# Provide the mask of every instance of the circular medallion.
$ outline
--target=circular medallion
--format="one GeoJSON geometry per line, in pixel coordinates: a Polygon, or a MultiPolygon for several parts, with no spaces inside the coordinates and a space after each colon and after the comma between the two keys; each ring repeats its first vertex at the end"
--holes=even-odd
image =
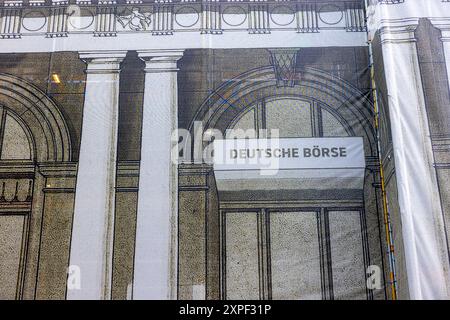
{"type": "Polygon", "coordinates": [[[239,6],[228,6],[223,10],[222,15],[224,22],[230,26],[239,26],[243,24],[246,20],[247,18],[247,14],[244,8],[243,8],[239,6]]]}
{"type": "Polygon", "coordinates": [[[343,17],[343,13],[341,9],[337,6],[333,4],[327,4],[323,6],[322,6],[319,11],[319,19],[324,23],[328,25],[333,25],[337,24],[342,21],[343,17]]]}
{"type": "Polygon", "coordinates": [[[285,5],[281,5],[273,8],[271,12],[271,19],[274,24],[281,26],[286,26],[290,24],[294,21],[295,17],[295,13],[293,9],[285,5]]]}
{"type": "Polygon", "coordinates": [[[45,15],[42,11],[30,11],[25,14],[22,19],[22,25],[25,30],[34,32],[40,30],[45,26],[47,19],[45,15]]]}
{"type": "Polygon", "coordinates": [[[193,26],[198,23],[199,18],[199,14],[196,9],[192,7],[187,6],[181,8],[176,12],[175,19],[176,22],[179,26],[188,28],[193,26]]]}
{"type": "Polygon", "coordinates": [[[78,8],[80,7],[74,6],[69,6],[67,9],[68,16],[68,21],[71,27],[78,30],[83,30],[88,28],[93,24],[94,20],[94,15],[92,11],[88,9],[78,8]]]}

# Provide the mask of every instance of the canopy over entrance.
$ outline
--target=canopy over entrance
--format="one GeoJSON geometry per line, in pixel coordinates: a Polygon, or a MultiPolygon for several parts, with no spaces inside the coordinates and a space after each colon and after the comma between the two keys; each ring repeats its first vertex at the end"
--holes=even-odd
{"type": "Polygon", "coordinates": [[[331,198],[336,199],[348,199],[357,200],[363,197],[365,161],[364,156],[363,139],[359,137],[347,137],[343,138],[305,138],[237,139],[215,140],[214,145],[214,169],[217,186],[221,200],[231,199],[246,200],[290,200],[331,198]]]}

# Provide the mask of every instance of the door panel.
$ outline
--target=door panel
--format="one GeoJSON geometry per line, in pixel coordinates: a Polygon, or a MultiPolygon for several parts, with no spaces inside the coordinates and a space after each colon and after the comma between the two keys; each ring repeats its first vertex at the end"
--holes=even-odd
{"type": "Polygon", "coordinates": [[[15,299],[17,293],[22,251],[22,245],[25,217],[20,215],[0,215],[0,300],[6,299],[11,300],[15,299]]]}
{"type": "Polygon", "coordinates": [[[332,291],[334,299],[367,299],[366,291],[363,240],[361,225],[361,212],[357,209],[322,211],[286,211],[268,211],[262,208],[261,212],[232,212],[224,213],[223,238],[224,251],[223,272],[226,299],[259,299],[263,297],[275,299],[321,299],[332,291]],[[325,220],[325,227],[318,228],[318,215],[325,220]],[[269,291],[268,297],[266,287],[269,291]]]}
{"type": "Polygon", "coordinates": [[[273,299],[321,299],[320,256],[316,212],[275,212],[270,214],[271,267],[272,273],[272,295],[273,299]]]}
{"type": "Polygon", "coordinates": [[[360,211],[329,211],[329,216],[331,255],[333,276],[333,290],[335,299],[366,299],[366,292],[364,258],[362,241],[360,215],[360,211]]]}
{"type": "Polygon", "coordinates": [[[225,237],[226,259],[225,263],[226,279],[226,299],[259,299],[259,274],[258,253],[257,212],[230,212],[225,214],[225,237]]]}

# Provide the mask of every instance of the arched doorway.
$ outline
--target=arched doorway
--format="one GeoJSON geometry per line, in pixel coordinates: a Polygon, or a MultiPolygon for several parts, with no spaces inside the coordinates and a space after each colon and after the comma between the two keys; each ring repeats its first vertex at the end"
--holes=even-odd
{"type": "Polygon", "coordinates": [[[2,173],[0,199],[1,212],[0,221],[0,282],[2,283],[1,298],[6,299],[13,299],[20,298],[20,294],[23,277],[25,254],[28,241],[30,215],[31,211],[31,202],[33,194],[33,172],[26,169],[33,169],[34,150],[29,130],[20,118],[12,111],[4,107],[0,107],[0,161],[2,165],[2,173]]]}
{"type": "Polygon", "coordinates": [[[45,180],[41,172],[41,166],[46,167],[65,163],[71,160],[71,146],[67,126],[58,108],[41,90],[24,80],[7,74],[0,74],[0,284],[0,299],[13,299],[34,298],[35,294],[39,259],[45,180]]]}
{"type": "MultiPolygon", "coordinates": [[[[380,229],[381,222],[379,178],[373,111],[369,96],[343,80],[320,70],[308,68],[298,68],[294,86],[278,86],[272,66],[250,71],[225,83],[207,98],[193,121],[201,121],[205,130],[218,129],[224,133],[233,128],[256,129],[256,135],[236,138],[265,138],[264,129],[278,129],[282,138],[362,137],[366,166],[360,187],[356,188],[331,181],[326,184],[307,188],[300,185],[308,185],[307,181],[297,181],[301,187],[290,195],[284,192],[261,195],[247,190],[236,192],[217,192],[217,212],[210,208],[207,214],[207,241],[219,241],[219,249],[208,248],[219,255],[220,297],[224,299],[384,299],[384,258],[382,252],[383,244],[380,229]],[[379,267],[381,288],[372,291],[366,285],[368,266],[379,267]],[[214,215],[218,216],[217,228],[211,227],[215,225],[214,215]]],[[[207,256],[209,263],[216,260],[207,256]]]]}

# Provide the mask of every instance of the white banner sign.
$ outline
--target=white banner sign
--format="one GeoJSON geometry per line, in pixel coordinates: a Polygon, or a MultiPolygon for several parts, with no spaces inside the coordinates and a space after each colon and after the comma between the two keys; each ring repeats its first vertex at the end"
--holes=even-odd
{"type": "Polygon", "coordinates": [[[308,169],[360,169],[365,167],[363,140],[361,137],[343,137],[339,138],[290,138],[268,139],[238,139],[214,140],[214,171],[251,170],[269,170],[308,169]]]}

